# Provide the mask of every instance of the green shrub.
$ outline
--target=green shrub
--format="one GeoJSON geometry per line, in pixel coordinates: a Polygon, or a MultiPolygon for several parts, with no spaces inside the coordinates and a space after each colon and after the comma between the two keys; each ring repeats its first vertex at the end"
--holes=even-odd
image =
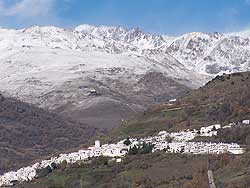
{"type": "Polygon", "coordinates": [[[128,137],[124,142],[124,144],[128,146],[131,145],[131,142],[128,137]]]}
{"type": "Polygon", "coordinates": [[[128,154],[130,155],[143,154],[147,154],[152,152],[154,145],[153,145],[150,143],[143,143],[142,147],[137,147],[136,145],[129,149],[129,150],[128,154]]]}

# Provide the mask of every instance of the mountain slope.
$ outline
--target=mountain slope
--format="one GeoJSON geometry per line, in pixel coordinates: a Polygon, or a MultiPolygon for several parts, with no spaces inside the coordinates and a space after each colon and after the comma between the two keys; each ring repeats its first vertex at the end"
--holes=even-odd
{"type": "Polygon", "coordinates": [[[98,188],[113,187],[117,188],[120,187],[140,187],[151,188],[155,187],[159,188],[170,187],[189,187],[196,188],[192,183],[192,177],[196,182],[197,188],[207,188],[206,185],[207,180],[205,170],[199,173],[198,169],[203,169],[206,163],[206,156],[190,156],[166,154],[162,152],[163,153],[158,153],[143,155],[127,156],[122,163],[118,163],[107,160],[109,159],[102,158],[94,159],[91,164],[82,164],[60,168],[53,173],[45,177],[35,180],[32,182],[25,182],[22,184],[13,186],[17,188],[43,188],[47,187],[76,188],[84,187],[89,188],[94,187],[98,188]],[[179,170],[180,167],[183,170],[179,170]]]}
{"type": "Polygon", "coordinates": [[[250,118],[250,81],[249,83],[250,76],[250,72],[245,72],[241,73],[237,73],[219,76],[216,77],[204,86],[198,89],[192,91],[184,97],[180,98],[175,102],[169,102],[158,105],[146,111],[140,115],[125,122],[119,127],[115,129],[109,134],[112,139],[119,137],[125,138],[129,136],[136,137],[141,137],[154,134],[162,130],[178,131],[184,129],[191,129],[218,123],[227,125],[228,123],[237,122],[250,118]]]}
{"type": "Polygon", "coordinates": [[[0,98],[0,159],[0,173],[2,173],[10,170],[14,170],[32,163],[32,161],[41,159],[57,152],[65,151],[71,149],[76,148],[85,143],[93,136],[97,133],[97,130],[58,115],[33,106],[29,104],[11,98],[7,98],[1,95],[0,98]]]}
{"type": "MultiPolygon", "coordinates": [[[[94,159],[91,163],[80,163],[73,165],[67,165],[60,167],[51,174],[33,182],[16,185],[16,187],[44,187],[48,186],[63,187],[80,187],[83,185],[87,187],[140,187],[186,187],[199,188],[208,186],[207,172],[208,168],[208,161],[211,161],[209,166],[213,170],[216,184],[217,187],[240,187],[244,188],[249,186],[249,151],[242,155],[221,154],[215,155],[201,155],[171,154],[163,152],[156,152],[152,154],[138,154],[134,156],[128,155],[122,163],[113,162],[103,158],[94,159]]],[[[136,117],[124,122],[120,127],[115,129],[110,133],[110,137],[106,141],[129,137],[141,137],[150,135],[157,133],[161,130],[166,130],[171,131],[176,130],[191,129],[216,123],[227,124],[231,122],[239,122],[243,119],[249,119],[250,115],[250,89],[250,72],[242,72],[215,77],[203,87],[192,91],[187,95],[174,102],[164,103],[144,112],[141,116],[136,117]]],[[[249,131],[250,127],[246,125],[243,127],[237,127],[230,129],[225,129],[226,133],[237,131],[233,134],[239,134],[240,129],[249,131]]],[[[145,83],[150,82],[146,78],[145,83]]],[[[249,134],[246,133],[248,138],[249,142],[249,134]]]]}
{"type": "Polygon", "coordinates": [[[0,90],[6,95],[18,98],[22,100],[62,114],[70,115],[92,126],[108,129],[117,126],[121,120],[136,112],[140,112],[151,106],[170,99],[179,97],[192,88],[196,88],[204,84],[214,76],[223,72],[233,72],[249,70],[250,49],[249,36],[245,35],[232,35],[215,33],[211,34],[199,33],[189,33],[179,37],[169,37],[162,35],[152,35],[137,29],[128,30],[120,27],[81,25],[72,30],[68,30],[55,27],[33,27],[21,30],[0,30],[0,90]],[[162,76],[161,90],[157,82],[159,78],[154,76],[150,77],[151,84],[140,84],[144,78],[154,74],[162,76]],[[95,96],[90,96],[90,92],[93,88],[101,95],[95,96]],[[157,92],[152,91],[157,87],[157,92]],[[116,112],[113,116],[109,114],[116,112]],[[102,109],[110,109],[108,111],[102,109]]]}

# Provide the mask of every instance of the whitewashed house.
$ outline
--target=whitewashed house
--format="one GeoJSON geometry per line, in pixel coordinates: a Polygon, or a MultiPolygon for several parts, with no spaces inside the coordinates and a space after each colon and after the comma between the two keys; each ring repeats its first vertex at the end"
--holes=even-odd
{"type": "Polygon", "coordinates": [[[250,120],[243,120],[242,123],[248,125],[250,124],[250,120]]]}

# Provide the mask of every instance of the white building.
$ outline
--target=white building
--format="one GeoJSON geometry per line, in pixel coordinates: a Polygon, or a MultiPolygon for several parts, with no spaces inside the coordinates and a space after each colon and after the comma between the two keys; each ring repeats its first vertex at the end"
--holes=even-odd
{"type": "MultiPolygon", "coordinates": [[[[150,143],[154,145],[152,152],[159,150],[163,150],[167,152],[176,153],[203,154],[218,154],[223,153],[240,154],[244,153],[244,149],[239,146],[240,145],[234,143],[230,144],[223,143],[197,142],[189,142],[197,136],[212,136],[217,135],[217,130],[222,127],[218,124],[205,127],[201,127],[199,135],[197,130],[191,131],[189,130],[169,133],[165,131],[160,131],[158,135],[139,139],[131,138],[130,139],[131,144],[128,146],[124,144],[125,139],[113,144],[105,144],[101,146],[100,140],[95,140],[95,145],[86,149],[82,149],[77,152],[66,154],[61,154],[48,160],[44,160],[39,163],[35,163],[34,165],[22,168],[15,172],[10,172],[3,174],[0,178],[0,186],[5,185],[12,185],[13,181],[23,182],[24,181],[30,181],[35,178],[37,170],[45,168],[53,163],[60,164],[64,161],[70,164],[77,163],[75,162],[88,160],[94,157],[104,156],[113,158],[117,158],[116,162],[121,163],[121,157],[123,157],[127,154],[130,147],[136,146],[140,147],[144,143],[150,143]],[[173,138],[170,143],[168,137],[173,138]]],[[[250,122],[244,121],[246,123],[250,122]]]]}
{"type": "Polygon", "coordinates": [[[243,120],[242,123],[248,125],[250,124],[250,120],[243,120]]]}
{"type": "Polygon", "coordinates": [[[100,148],[101,146],[100,142],[101,141],[97,140],[95,142],[95,148],[100,148]]]}

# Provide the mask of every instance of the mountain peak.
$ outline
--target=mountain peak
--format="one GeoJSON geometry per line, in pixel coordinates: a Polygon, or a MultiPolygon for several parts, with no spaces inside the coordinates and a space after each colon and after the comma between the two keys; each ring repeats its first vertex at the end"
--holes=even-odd
{"type": "Polygon", "coordinates": [[[109,32],[114,31],[112,32],[119,31],[126,31],[128,30],[120,26],[108,26],[100,25],[98,26],[86,24],[81,24],[83,25],[80,25],[76,27],[75,27],[74,31],[77,32],[91,33],[95,31],[96,32],[98,33],[103,32],[109,32]]]}
{"type": "Polygon", "coordinates": [[[95,29],[96,27],[97,26],[86,24],[81,24],[83,25],[79,25],[73,29],[75,30],[74,31],[78,32],[82,32],[91,31],[95,29]]]}
{"type": "Polygon", "coordinates": [[[236,36],[244,38],[250,38],[250,29],[246,30],[245,30],[238,32],[234,32],[228,33],[225,35],[230,36],[236,36]]]}
{"type": "Polygon", "coordinates": [[[62,32],[66,31],[66,29],[54,26],[31,26],[33,27],[26,28],[22,30],[23,32],[34,33],[49,33],[58,32],[62,32]]]}

